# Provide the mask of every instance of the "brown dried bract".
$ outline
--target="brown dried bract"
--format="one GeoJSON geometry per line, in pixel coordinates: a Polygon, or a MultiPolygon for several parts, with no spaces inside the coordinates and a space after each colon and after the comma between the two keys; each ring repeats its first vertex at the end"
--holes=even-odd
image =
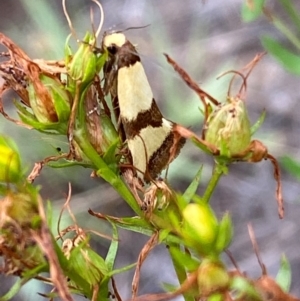
{"type": "MultiPolygon", "coordinates": [[[[0,33],[0,43],[4,45],[8,50],[8,60],[0,62],[0,74],[4,79],[5,81],[1,90],[0,100],[1,102],[1,112],[6,118],[9,117],[5,114],[2,103],[2,96],[7,90],[12,89],[20,96],[21,100],[25,105],[30,107],[29,97],[27,89],[27,85],[30,81],[34,87],[36,95],[43,103],[47,110],[49,120],[56,122],[57,120],[57,115],[49,92],[42,83],[39,75],[44,74],[50,77],[60,80],[57,75],[66,72],[62,62],[58,62],[52,61],[48,62],[44,60],[33,60],[19,47],[10,39],[2,33],[0,33]]],[[[15,122],[13,119],[9,118],[10,120],[15,122]]]]}

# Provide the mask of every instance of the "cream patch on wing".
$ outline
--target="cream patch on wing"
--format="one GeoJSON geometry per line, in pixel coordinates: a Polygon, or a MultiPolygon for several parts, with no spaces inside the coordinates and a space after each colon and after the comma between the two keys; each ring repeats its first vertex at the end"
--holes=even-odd
{"type": "Polygon", "coordinates": [[[128,67],[123,67],[119,69],[118,74],[118,81],[117,85],[119,105],[120,109],[120,115],[125,118],[129,121],[135,120],[140,112],[149,110],[151,108],[153,96],[152,91],[147,78],[143,67],[140,62],[136,62],[135,64],[128,67]]]}
{"type": "MultiPolygon", "coordinates": [[[[157,151],[162,145],[164,141],[171,131],[173,124],[169,121],[163,118],[162,126],[154,129],[151,125],[141,130],[139,135],[136,136],[132,139],[128,140],[128,147],[131,153],[133,161],[133,166],[145,174],[148,161],[155,151],[157,151]]],[[[139,176],[143,177],[143,176],[138,171],[139,176]]]]}
{"type": "Polygon", "coordinates": [[[103,41],[103,45],[106,47],[108,47],[112,45],[117,45],[115,46],[121,47],[125,44],[126,40],[126,38],[124,34],[122,33],[111,33],[113,34],[109,34],[105,36],[104,35],[103,41]]]}

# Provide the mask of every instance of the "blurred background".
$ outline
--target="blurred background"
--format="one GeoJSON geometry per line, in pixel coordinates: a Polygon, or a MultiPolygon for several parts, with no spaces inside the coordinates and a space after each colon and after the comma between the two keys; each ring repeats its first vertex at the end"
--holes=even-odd
{"type": "MultiPolygon", "coordinates": [[[[200,102],[194,92],[190,90],[165,61],[163,53],[167,53],[181,65],[203,89],[221,101],[225,100],[230,77],[216,78],[222,72],[232,69],[238,70],[248,63],[255,55],[263,50],[259,39],[261,35],[268,34],[285,43],[284,39],[264,17],[252,23],[245,24],[240,20],[242,0],[171,1],[119,0],[102,0],[105,16],[103,31],[112,29],[121,30],[131,27],[150,26],[125,32],[128,39],[137,46],[156,99],[165,117],[201,133],[202,118],[198,109],[200,102]]],[[[212,206],[220,217],[226,210],[231,213],[235,230],[234,240],[230,249],[241,270],[253,277],[259,277],[261,272],[248,235],[247,224],[253,225],[263,261],[270,275],[275,276],[279,268],[281,254],[285,254],[290,261],[293,275],[292,292],[300,297],[300,222],[299,181],[282,168],[282,180],[285,203],[285,218],[279,221],[275,193],[276,185],[273,175],[273,166],[268,160],[255,164],[241,163],[230,166],[229,174],[222,178],[212,199],[212,206]]],[[[286,155],[300,162],[299,78],[285,71],[270,55],[266,55],[256,67],[249,78],[246,102],[252,124],[256,121],[265,108],[267,113],[266,120],[255,136],[267,146],[270,153],[282,162],[286,155]]],[[[63,59],[65,42],[69,32],[60,0],[1,0],[0,5],[0,31],[8,36],[33,58],[54,59],[63,59]]],[[[68,182],[72,183],[72,196],[71,207],[76,216],[78,224],[85,229],[93,229],[103,233],[110,233],[110,226],[86,214],[89,208],[107,214],[118,216],[133,216],[132,211],[104,181],[90,177],[90,170],[77,167],[59,170],[46,167],[35,183],[41,185],[43,198],[53,201],[55,215],[58,216],[68,190],[68,182]]],[[[16,140],[29,172],[35,162],[55,153],[55,147],[68,147],[65,140],[47,136],[18,127],[1,117],[0,122],[1,133],[6,133],[16,140]]],[[[203,193],[210,175],[213,163],[210,157],[199,151],[189,142],[169,170],[169,180],[176,190],[183,192],[203,163],[202,180],[198,192],[203,193]]],[[[162,291],[161,283],[166,282],[176,285],[176,277],[165,246],[158,246],[153,250],[142,268],[140,294],[162,291]]],[[[68,0],[67,7],[78,37],[82,38],[87,30],[91,30],[90,19],[90,7],[94,9],[95,24],[99,21],[98,8],[89,0],[68,0]]],[[[120,230],[120,247],[116,267],[121,267],[134,262],[148,237],[120,230]]],[[[19,294],[12,300],[43,300],[36,292],[46,293],[47,289],[41,283],[32,281],[24,286],[19,294]]],[[[124,300],[130,296],[133,271],[116,276],[117,286],[124,300]]],[[[91,244],[105,257],[109,242],[92,236],[91,244]]],[[[0,275],[0,297],[10,287],[15,279],[0,275]]],[[[5,104],[8,111],[14,94],[6,94],[5,104]]],[[[71,224],[69,216],[65,213],[61,228],[71,224]]],[[[281,11],[274,0],[269,7],[280,15],[281,11]]],[[[85,300],[77,296],[75,300],[85,300]]]]}

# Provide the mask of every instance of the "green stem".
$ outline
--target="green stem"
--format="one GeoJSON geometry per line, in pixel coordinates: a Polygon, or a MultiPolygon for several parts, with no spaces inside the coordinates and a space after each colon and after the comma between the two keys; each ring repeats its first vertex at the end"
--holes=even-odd
{"type": "Polygon", "coordinates": [[[205,192],[203,196],[202,197],[202,201],[206,203],[209,203],[210,199],[221,176],[223,175],[225,166],[224,165],[220,163],[216,163],[214,168],[212,176],[209,182],[205,192]]]}
{"type": "Polygon", "coordinates": [[[101,177],[106,181],[112,185],[115,189],[128,204],[135,212],[136,214],[141,215],[141,211],[134,197],[131,192],[121,178],[121,177],[111,170],[105,162],[99,155],[93,147],[89,142],[85,135],[84,130],[80,129],[74,130],[74,139],[77,143],[83,152],[89,159],[97,169],[97,175],[101,177]]]}

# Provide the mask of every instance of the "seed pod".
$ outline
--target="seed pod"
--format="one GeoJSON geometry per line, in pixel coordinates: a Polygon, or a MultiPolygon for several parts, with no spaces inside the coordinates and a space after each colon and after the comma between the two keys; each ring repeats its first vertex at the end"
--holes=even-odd
{"type": "Polygon", "coordinates": [[[230,158],[231,155],[239,153],[248,147],[251,139],[251,129],[247,111],[243,101],[239,97],[233,98],[231,97],[227,99],[227,103],[217,108],[209,117],[206,125],[205,136],[206,141],[216,146],[220,151],[222,155],[230,158]]]}

